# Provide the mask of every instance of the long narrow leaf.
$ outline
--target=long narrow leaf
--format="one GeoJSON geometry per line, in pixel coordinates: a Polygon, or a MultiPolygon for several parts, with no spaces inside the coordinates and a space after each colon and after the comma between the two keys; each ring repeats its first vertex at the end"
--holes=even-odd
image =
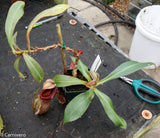
{"type": "MultiPolygon", "coordinates": [[[[91,81],[91,78],[88,71],[88,67],[79,59],[77,65],[78,70],[79,70],[84,77],[89,81],[91,81]]],[[[76,58],[71,56],[72,61],[75,63],[76,58]]]]}
{"type": "Polygon", "coordinates": [[[31,22],[28,27],[27,34],[26,33],[27,45],[27,46],[30,51],[30,41],[29,36],[31,31],[33,27],[36,23],[37,22],[41,19],[45,17],[54,16],[55,16],[62,13],[66,11],[69,7],[67,4],[61,4],[57,5],[51,8],[45,10],[38,14],[31,22]]]}
{"type": "Polygon", "coordinates": [[[13,48],[12,39],[15,27],[20,18],[22,17],[24,13],[24,9],[25,3],[22,1],[18,1],[16,2],[10,7],[7,17],[5,24],[5,31],[7,36],[8,42],[13,52],[16,50],[13,48]]]}
{"type": "Polygon", "coordinates": [[[12,44],[14,49],[17,49],[18,47],[17,43],[16,42],[17,32],[15,32],[12,38],[12,44]]]}
{"type": "Polygon", "coordinates": [[[68,4],[68,0],[55,0],[53,1],[57,4],[68,4]]]}
{"type": "Polygon", "coordinates": [[[98,97],[105,111],[105,112],[109,118],[115,125],[120,127],[126,129],[127,125],[124,119],[117,115],[117,114],[114,110],[113,106],[112,101],[109,97],[102,92],[97,89],[94,90],[95,93],[98,97]]]}
{"type": "Polygon", "coordinates": [[[0,135],[2,133],[3,127],[3,121],[0,114],[0,135]]]}
{"type": "Polygon", "coordinates": [[[24,53],[23,56],[28,68],[29,68],[30,71],[33,77],[36,81],[41,82],[43,79],[44,78],[44,74],[43,70],[37,61],[32,58],[32,57],[27,54],[24,53]]]}
{"type": "Polygon", "coordinates": [[[66,75],[56,75],[56,77],[55,75],[53,79],[56,84],[57,87],[64,87],[74,85],[85,85],[87,82],[74,77],[66,75]]]}
{"type": "MultiPolygon", "coordinates": [[[[137,132],[133,137],[133,138],[144,138],[145,136],[144,135],[149,132],[150,130],[153,130],[154,127],[157,127],[160,124],[160,115],[158,115],[159,116],[154,119],[149,124],[147,124],[148,125],[143,128],[145,127],[137,132]],[[144,137],[143,136],[144,136],[144,137]]],[[[159,127],[158,128],[159,129],[159,127]]],[[[152,138],[154,137],[154,136],[152,138]]],[[[156,130],[156,129],[155,130],[156,130]]],[[[156,131],[155,131],[156,132],[156,131]]],[[[157,132],[158,132],[158,131],[157,132]]]]}
{"type": "Polygon", "coordinates": [[[64,113],[64,121],[63,119],[64,124],[68,122],[70,122],[74,121],[78,119],[84,114],[88,107],[91,102],[91,101],[94,97],[94,93],[92,89],[90,89],[90,90],[75,97],[67,106],[64,113]]]}
{"type": "Polygon", "coordinates": [[[16,60],[14,64],[14,67],[17,72],[21,78],[25,78],[27,77],[23,75],[19,70],[19,64],[20,60],[22,57],[22,55],[19,55],[16,60]]]}
{"type": "Polygon", "coordinates": [[[88,71],[88,68],[79,58],[78,62],[77,67],[84,77],[89,81],[91,81],[91,78],[88,71]]]}
{"type": "Polygon", "coordinates": [[[125,76],[134,72],[138,71],[138,70],[143,68],[147,66],[153,65],[153,63],[149,62],[142,63],[134,61],[128,61],[124,63],[119,66],[106,77],[103,79],[99,81],[98,81],[96,86],[97,86],[111,80],[118,78],[122,76],[125,76]]]}

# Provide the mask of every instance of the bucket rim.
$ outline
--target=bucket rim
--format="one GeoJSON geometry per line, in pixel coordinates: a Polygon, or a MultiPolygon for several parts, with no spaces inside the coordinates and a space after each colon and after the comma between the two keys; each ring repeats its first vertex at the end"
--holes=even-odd
{"type": "Polygon", "coordinates": [[[140,11],[137,16],[136,19],[136,23],[135,21],[136,25],[136,28],[140,30],[140,34],[141,33],[146,37],[154,41],[159,42],[160,42],[160,37],[152,33],[147,29],[145,28],[140,19],[140,17],[144,12],[146,9],[156,7],[160,8],[160,5],[150,5],[152,6],[148,6],[144,8],[141,10],[140,11]]]}

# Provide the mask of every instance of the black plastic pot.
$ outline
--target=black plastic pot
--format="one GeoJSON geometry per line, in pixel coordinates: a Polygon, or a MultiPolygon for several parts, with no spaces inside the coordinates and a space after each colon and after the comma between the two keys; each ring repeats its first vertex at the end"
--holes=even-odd
{"type": "MultiPolygon", "coordinates": [[[[65,87],[63,89],[66,96],[66,100],[69,102],[70,101],[75,97],[80,94],[85,92],[89,89],[84,85],[75,85],[71,86],[65,87]]],[[[74,70],[70,69],[68,71],[67,69],[67,74],[72,76],[72,71],[74,70]]],[[[78,76],[82,75],[79,70],[78,72],[77,70],[77,76],[78,76]]],[[[84,79],[85,81],[85,78],[84,79]]]]}

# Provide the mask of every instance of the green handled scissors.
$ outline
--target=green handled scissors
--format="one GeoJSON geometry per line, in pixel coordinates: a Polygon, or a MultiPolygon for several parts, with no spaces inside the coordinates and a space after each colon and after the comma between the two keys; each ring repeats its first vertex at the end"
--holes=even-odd
{"type": "Polygon", "coordinates": [[[120,77],[122,80],[129,84],[134,88],[135,92],[139,98],[149,103],[155,104],[159,104],[160,103],[160,92],[159,92],[153,88],[145,84],[155,85],[154,86],[160,90],[160,84],[159,84],[156,82],[152,80],[148,79],[133,80],[129,78],[125,77],[120,77]],[[158,98],[159,100],[153,101],[145,98],[140,95],[140,92],[142,92],[150,96],[152,96],[157,99],[158,98]]]}

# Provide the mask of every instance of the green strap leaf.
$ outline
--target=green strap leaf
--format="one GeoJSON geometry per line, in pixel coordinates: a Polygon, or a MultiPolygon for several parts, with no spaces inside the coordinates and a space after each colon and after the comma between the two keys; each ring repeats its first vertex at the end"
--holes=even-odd
{"type": "Polygon", "coordinates": [[[114,110],[113,106],[112,101],[109,97],[102,92],[97,89],[94,90],[95,93],[98,97],[105,111],[105,112],[109,118],[115,125],[120,127],[126,129],[127,125],[124,119],[117,115],[115,111],[114,110]]]}
{"type": "Polygon", "coordinates": [[[14,67],[17,72],[21,78],[25,78],[27,77],[23,75],[19,70],[19,64],[20,60],[22,57],[22,55],[19,55],[16,60],[14,64],[14,67]]]}
{"type": "Polygon", "coordinates": [[[56,75],[53,79],[56,84],[57,87],[64,87],[74,85],[83,85],[87,84],[87,82],[74,77],[66,75],[56,75]]]}
{"type": "Polygon", "coordinates": [[[125,62],[119,66],[106,77],[103,79],[99,81],[98,81],[96,86],[100,85],[108,81],[118,78],[122,76],[125,76],[137,71],[140,69],[141,69],[147,66],[153,65],[153,63],[149,62],[142,63],[135,61],[129,61],[125,62]]]}
{"type": "MultiPolygon", "coordinates": [[[[91,78],[88,71],[88,67],[79,59],[77,65],[78,70],[79,70],[84,77],[89,81],[91,81],[91,78]]],[[[75,63],[76,59],[76,58],[71,56],[72,61],[75,63]]]]}
{"type": "Polygon", "coordinates": [[[67,106],[64,113],[64,118],[63,122],[65,125],[65,123],[74,121],[80,118],[85,112],[89,106],[89,105],[91,102],[91,101],[94,97],[94,93],[92,89],[88,90],[87,92],[80,94],[77,96],[71,101],[70,102],[67,106]]]}
{"type": "Polygon", "coordinates": [[[88,68],[79,58],[77,66],[78,69],[82,74],[88,81],[91,81],[91,78],[88,71],[88,68]]]}
{"type": "Polygon", "coordinates": [[[44,73],[43,70],[37,61],[27,54],[25,53],[24,52],[23,56],[28,68],[29,68],[30,71],[33,77],[36,81],[41,82],[42,81],[44,77],[44,73]]]}
{"type": "Polygon", "coordinates": [[[18,47],[17,43],[16,42],[17,32],[15,32],[12,38],[12,44],[14,49],[17,49],[18,47]]]}
{"type": "Polygon", "coordinates": [[[29,36],[31,31],[33,27],[36,23],[37,22],[41,19],[45,17],[54,16],[55,16],[64,12],[69,8],[69,5],[65,4],[61,4],[57,5],[51,8],[45,10],[39,13],[31,22],[28,27],[27,34],[26,33],[27,45],[27,46],[30,51],[30,40],[29,36]]]}
{"type": "Polygon", "coordinates": [[[5,24],[5,31],[7,36],[8,42],[13,52],[15,52],[15,49],[13,48],[12,39],[15,27],[20,18],[22,17],[24,13],[24,9],[25,3],[22,1],[18,1],[13,4],[12,5],[9,10],[5,24]]]}

